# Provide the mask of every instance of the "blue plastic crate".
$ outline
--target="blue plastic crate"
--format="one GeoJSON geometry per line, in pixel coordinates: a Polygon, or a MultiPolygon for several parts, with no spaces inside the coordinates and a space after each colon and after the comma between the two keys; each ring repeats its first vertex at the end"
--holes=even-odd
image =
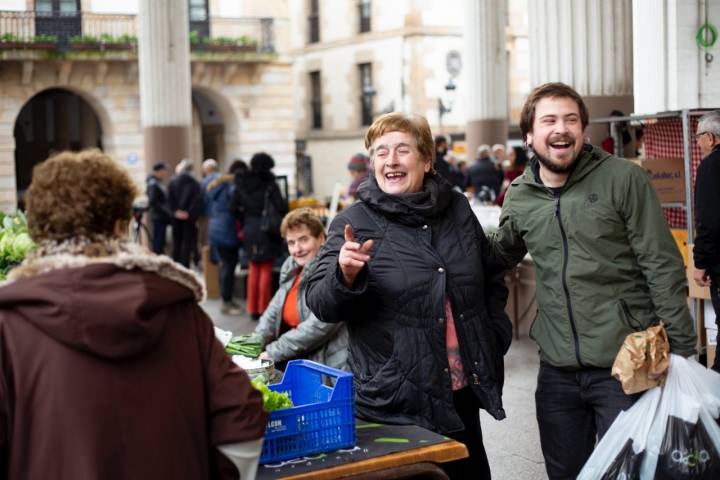
{"type": "Polygon", "coordinates": [[[288,393],[295,407],[271,412],[265,434],[260,463],[264,464],[346,448],[352,448],[355,444],[355,425],[353,379],[352,374],[307,360],[295,360],[288,362],[282,381],[268,386],[271,390],[288,393]],[[333,387],[328,386],[324,380],[331,377],[335,382],[333,387]]]}

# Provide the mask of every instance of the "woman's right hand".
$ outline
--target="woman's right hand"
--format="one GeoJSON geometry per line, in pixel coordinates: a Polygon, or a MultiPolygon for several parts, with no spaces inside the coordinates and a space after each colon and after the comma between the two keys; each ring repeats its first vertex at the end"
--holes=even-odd
{"type": "Polygon", "coordinates": [[[369,253],[372,247],[373,241],[372,239],[366,241],[362,244],[355,241],[353,230],[351,224],[346,224],[344,230],[345,242],[342,247],[338,259],[339,265],[343,275],[343,279],[345,286],[352,287],[356,277],[370,259],[369,253]]]}

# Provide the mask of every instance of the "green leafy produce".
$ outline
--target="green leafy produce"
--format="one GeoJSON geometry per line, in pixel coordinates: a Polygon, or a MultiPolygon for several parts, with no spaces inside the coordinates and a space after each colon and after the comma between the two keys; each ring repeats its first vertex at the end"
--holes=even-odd
{"type": "Polygon", "coordinates": [[[226,346],[226,353],[233,355],[241,355],[255,359],[259,356],[263,348],[262,342],[259,336],[255,335],[234,336],[226,346]]]}
{"type": "Polygon", "coordinates": [[[263,401],[263,407],[265,411],[270,412],[293,407],[293,404],[287,392],[276,392],[269,389],[265,382],[264,377],[259,376],[251,381],[252,386],[262,393],[263,401]]]}
{"type": "Polygon", "coordinates": [[[0,280],[4,280],[9,270],[21,262],[26,256],[35,246],[28,233],[25,217],[23,213],[19,212],[14,216],[4,214],[0,212],[0,280]]]}

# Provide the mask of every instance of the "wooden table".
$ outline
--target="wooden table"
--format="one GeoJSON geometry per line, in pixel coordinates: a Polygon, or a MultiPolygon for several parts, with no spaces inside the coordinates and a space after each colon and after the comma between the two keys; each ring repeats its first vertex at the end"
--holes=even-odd
{"type": "Polygon", "coordinates": [[[420,465],[420,469],[416,469],[416,474],[430,472],[435,463],[442,463],[465,458],[469,455],[464,444],[451,440],[444,443],[383,456],[346,464],[326,469],[318,470],[303,474],[286,477],[280,477],[289,480],[327,480],[350,476],[356,479],[358,474],[369,477],[368,473],[383,471],[383,475],[377,476],[373,475],[374,478],[388,478],[392,477],[392,471],[405,466],[420,465]]]}
{"type": "Polygon", "coordinates": [[[458,460],[467,457],[468,453],[464,444],[413,425],[400,426],[371,423],[358,421],[356,428],[356,448],[284,462],[274,466],[259,466],[258,480],[285,479],[297,480],[306,479],[320,480],[346,477],[369,480],[374,479],[401,478],[409,473],[425,475],[429,478],[447,478],[437,464],[458,460]]]}

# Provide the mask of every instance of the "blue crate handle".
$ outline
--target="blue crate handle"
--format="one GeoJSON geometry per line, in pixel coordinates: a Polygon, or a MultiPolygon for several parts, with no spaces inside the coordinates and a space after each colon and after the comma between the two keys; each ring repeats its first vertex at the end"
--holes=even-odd
{"type": "Polygon", "coordinates": [[[312,361],[308,360],[301,359],[299,360],[292,360],[287,363],[286,369],[290,369],[294,366],[292,365],[303,366],[311,370],[317,371],[324,374],[338,378],[352,378],[352,373],[347,372],[337,369],[312,361]]]}

